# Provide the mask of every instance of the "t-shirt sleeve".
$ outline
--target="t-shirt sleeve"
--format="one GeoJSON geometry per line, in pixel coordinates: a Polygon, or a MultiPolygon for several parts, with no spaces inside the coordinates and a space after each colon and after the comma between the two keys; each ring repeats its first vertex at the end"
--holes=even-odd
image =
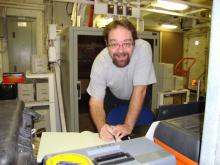
{"type": "Polygon", "coordinates": [[[96,58],[92,66],[90,77],[90,81],[89,85],[87,89],[88,94],[91,96],[97,97],[103,99],[104,99],[106,86],[106,83],[104,71],[104,67],[99,58],[100,57],[96,58]]]}
{"type": "Polygon", "coordinates": [[[138,60],[137,60],[135,65],[134,76],[133,85],[147,85],[156,83],[156,78],[153,64],[152,59],[152,52],[151,47],[149,43],[145,41],[143,41],[141,45],[137,46],[137,50],[136,51],[138,54],[138,60]]]}

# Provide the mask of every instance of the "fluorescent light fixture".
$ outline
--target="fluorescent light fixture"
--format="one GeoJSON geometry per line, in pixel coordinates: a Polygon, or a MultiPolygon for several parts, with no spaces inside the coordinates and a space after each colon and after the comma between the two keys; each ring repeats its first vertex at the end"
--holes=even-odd
{"type": "Polygon", "coordinates": [[[158,13],[165,14],[174,15],[178,15],[178,13],[173,11],[164,10],[158,9],[147,9],[146,11],[158,13]]]}
{"type": "Polygon", "coordinates": [[[157,0],[156,2],[152,4],[152,6],[161,8],[169,10],[176,10],[180,11],[185,10],[188,8],[188,5],[175,2],[173,2],[165,0],[157,0]]]}
{"type": "Polygon", "coordinates": [[[161,27],[164,28],[171,29],[175,29],[179,26],[176,25],[170,24],[162,24],[161,27]]]}

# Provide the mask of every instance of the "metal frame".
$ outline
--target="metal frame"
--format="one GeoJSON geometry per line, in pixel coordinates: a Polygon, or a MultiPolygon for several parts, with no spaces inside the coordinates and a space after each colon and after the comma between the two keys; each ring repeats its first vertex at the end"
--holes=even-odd
{"type": "Polygon", "coordinates": [[[31,79],[48,79],[49,98],[49,103],[44,101],[45,102],[41,102],[25,103],[26,108],[27,107],[40,106],[49,105],[50,123],[50,128],[52,132],[57,132],[61,131],[60,124],[58,108],[56,94],[55,81],[55,77],[54,73],[50,72],[52,73],[48,73],[36,74],[26,73],[26,78],[31,79]]]}
{"type": "Polygon", "coordinates": [[[164,105],[164,97],[178,94],[186,94],[186,101],[183,103],[188,103],[189,101],[190,91],[187,89],[181,89],[183,90],[178,90],[163,92],[158,92],[158,107],[162,105],[164,105]]]}

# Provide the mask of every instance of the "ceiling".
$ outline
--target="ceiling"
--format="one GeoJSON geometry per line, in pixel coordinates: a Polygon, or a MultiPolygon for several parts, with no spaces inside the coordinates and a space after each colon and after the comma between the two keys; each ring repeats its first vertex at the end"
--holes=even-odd
{"type": "Polygon", "coordinates": [[[158,27],[160,25],[164,23],[175,24],[179,26],[178,30],[185,31],[189,30],[193,28],[199,28],[206,27],[210,26],[211,12],[212,0],[170,0],[168,1],[182,3],[182,4],[186,4],[190,7],[189,8],[183,11],[174,11],[166,10],[152,6],[152,3],[156,0],[141,0],[141,16],[145,23],[145,28],[154,29],[158,27]]]}
{"type": "Polygon", "coordinates": [[[158,0],[109,0],[96,0],[96,2],[98,1],[102,3],[110,4],[122,4],[126,6],[130,6],[133,8],[138,8],[140,12],[140,20],[144,20],[144,28],[147,29],[156,29],[161,30],[157,28],[162,24],[165,23],[170,24],[174,24],[178,26],[178,31],[185,31],[194,28],[206,27],[210,26],[211,12],[212,0],[163,0],[166,1],[175,2],[188,5],[189,7],[185,10],[181,11],[167,10],[162,8],[156,7],[153,4],[158,0]]]}
{"type": "MultiPolygon", "coordinates": [[[[144,21],[144,29],[152,29],[161,30],[160,25],[164,23],[173,24],[177,25],[178,27],[177,31],[186,31],[195,28],[201,28],[210,26],[211,12],[212,0],[162,0],[165,1],[175,2],[185,4],[189,6],[187,10],[181,11],[173,11],[153,6],[153,4],[158,0],[96,0],[92,1],[78,0],[53,0],[51,1],[68,2],[74,2],[85,3],[90,4],[95,3],[95,11],[98,17],[101,15],[105,15],[108,14],[107,7],[105,7],[109,5],[118,6],[129,6],[136,10],[137,16],[133,17],[129,17],[133,22],[137,22],[135,18],[139,18],[140,17],[139,21],[144,21]],[[99,11],[97,13],[96,7],[99,11]]],[[[132,14],[133,16],[133,9],[132,14]]]]}

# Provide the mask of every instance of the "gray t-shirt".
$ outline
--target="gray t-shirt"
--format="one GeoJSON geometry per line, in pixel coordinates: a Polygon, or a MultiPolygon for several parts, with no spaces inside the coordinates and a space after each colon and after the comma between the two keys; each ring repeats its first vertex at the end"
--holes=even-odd
{"type": "Polygon", "coordinates": [[[135,45],[133,53],[131,57],[130,62],[127,66],[122,68],[118,67],[113,64],[112,59],[108,52],[107,48],[103,49],[97,56],[93,63],[90,78],[91,79],[87,90],[90,96],[98,97],[104,100],[106,87],[109,87],[111,91],[117,98],[125,100],[129,100],[131,96],[133,90],[133,86],[138,85],[147,85],[151,84],[156,83],[156,78],[154,68],[152,62],[152,51],[149,43],[141,39],[137,39],[135,42],[135,45]]]}

